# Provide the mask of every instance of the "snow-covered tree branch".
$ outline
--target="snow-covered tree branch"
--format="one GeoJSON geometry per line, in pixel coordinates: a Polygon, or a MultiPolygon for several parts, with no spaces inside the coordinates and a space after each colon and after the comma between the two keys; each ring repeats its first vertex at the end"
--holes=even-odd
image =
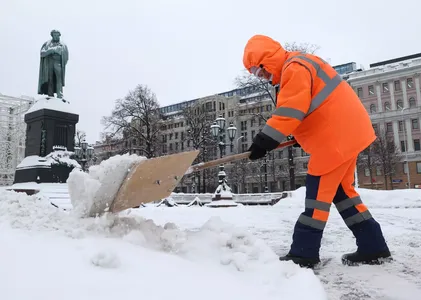
{"type": "Polygon", "coordinates": [[[160,141],[159,136],[161,121],[159,105],[155,95],[146,85],[139,85],[133,90],[129,91],[124,98],[116,100],[115,105],[110,116],[103,117],[102,122],[106,129],[110,130],[111,136],[121,135],[127,143],[126,150],[130,152],[137,150],[148,158],[158,155],[160,148],[160,141]]]}

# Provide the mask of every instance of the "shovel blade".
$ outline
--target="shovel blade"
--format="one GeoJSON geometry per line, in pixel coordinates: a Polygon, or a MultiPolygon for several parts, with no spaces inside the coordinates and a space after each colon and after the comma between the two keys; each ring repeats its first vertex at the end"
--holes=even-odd
{"type": "Polygon", "coordinates": [[[110,212],[116,213],[131,208],[137,207],[144,203],[160,200],[169,196],[197,157],[199,150],[195,150],[144,160],[135,165],[128,173],[110,206],[110,212]]]}

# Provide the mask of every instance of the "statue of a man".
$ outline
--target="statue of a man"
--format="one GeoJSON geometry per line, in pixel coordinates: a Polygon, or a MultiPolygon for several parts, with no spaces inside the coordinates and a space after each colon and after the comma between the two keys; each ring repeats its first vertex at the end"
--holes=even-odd
{"type": "Polygon", "coordinates": [[[38,90],[38,94],[54,97],[54,93],[56,93],[58,98],[63,98],[63,88],[65,85],[65,74],[66,66],[69,56],[68,48],[60,39],[61,33],[57,30],[52,30],[50,34],[52,39],[43,44],[40,53],[41,57],[40,64],[38,90]]]}

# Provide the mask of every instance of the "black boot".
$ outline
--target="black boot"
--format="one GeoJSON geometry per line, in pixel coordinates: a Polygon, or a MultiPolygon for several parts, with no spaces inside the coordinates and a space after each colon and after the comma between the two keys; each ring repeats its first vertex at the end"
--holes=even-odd
{"type": "Polygon", "coordinates": [[[304,257],[294,256],[290,254],[288,254],[285,256],[279,257],[279,260],[282,261],[291,261],[301,267],[312,268],[319,263],[320,263],[320,259],[318,257],[316,258],[308,258],[304,257]]]}
{"type": "Polygon", "coordinates": [[[377,265],[383,264],[384,262],[388,262],[392,260],[391,254],[389,250],[372,254],[362,254],[357,251],[356,252],[344,254],[342,257],[342,264],[350,266],[354,266],[362,264],[377,265]]]}

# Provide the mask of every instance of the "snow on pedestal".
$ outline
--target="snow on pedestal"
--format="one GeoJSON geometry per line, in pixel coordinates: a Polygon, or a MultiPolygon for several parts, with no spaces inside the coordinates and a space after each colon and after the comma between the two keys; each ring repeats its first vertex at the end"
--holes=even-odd
{"type": "Polygon", "coordinates": [[[27,114],[40,110],[45,109],[57,111],[74,114],[77,114],[70,102],[66,100],[53,97],[46,97],[44,96],[37,99],[33,106],[29,108],[29,110],[25,113],[27,114]]]}
{"type": "Polygon", "coordinates": [[[226,178],[226,174],[224,170],[224,166],[223,165],[219,166],[220,170],[218,173],[219,181],[219,185],[216,190],[212,197],[212,202],[207,204],[206,205],[206,206],[211,207],[234,207],[238,206],[238,202],[237,204],[233,199],[233,195],[231,191],[231,188],[227,185],[226,178]]]}
{"type": "Polygon", "coordinates": [[[69,167],[76,168],[81,168],[80,164],[74,159],[70,158],[73,154],[73,152],[68,151],[64,147],[64,150],[57,150],[52,152],[45,157],[41,157],[36,155],[26,156],[22,161],[16,168],[18,170],[22,169],[39,168],[51,168],[52,165],[65,165],[69,167]]]}

